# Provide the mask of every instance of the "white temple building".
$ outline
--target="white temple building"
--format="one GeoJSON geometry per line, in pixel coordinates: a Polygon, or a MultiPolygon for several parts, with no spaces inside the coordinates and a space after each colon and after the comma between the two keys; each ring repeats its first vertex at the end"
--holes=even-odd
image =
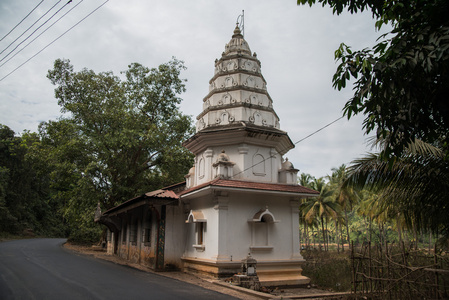
{"type": "Polygon", "coordinates": [[[195,155],[195,163],[186,176],[186,182],[151,192],[135,198],[96,216],[96,220],[109,228],[108,243],[108,252],[160,270],[175,268],[216,277],[228,277],[241,271],[241,262],[250,253],[257,262],[257,274],[262,286],[308,284],[309,279],[301,275],[303,258],[300,253],[299,226],[299,206],[302,198],[317,196],[319,192],[297,185],[297,171],[284,155],[295,146],[286,133],[280,129],[279,118],[273,108],[273,101],[267,91],[266,82],[261,73],[261,63],[253,53],[237,26],[220,59],[215,61],[215,73],[209,83],[209,92],[203,100],[203,111],[197,116],[196,133],[182,144],[195,155]]]}

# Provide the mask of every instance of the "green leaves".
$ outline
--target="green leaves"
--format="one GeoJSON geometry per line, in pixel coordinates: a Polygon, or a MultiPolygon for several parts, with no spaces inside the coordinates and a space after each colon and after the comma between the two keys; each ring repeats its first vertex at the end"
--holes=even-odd
{"type": "Polygon", "coordinates": [[[181,146],[181,142],[189,137],[193,131],[191,118],[181,114],[178,106],[181,101],[180,94],[185,91],[184,80],[180,78],[181,71],[185,69],[182,61],[174,60],[151,69],[137,63],[130,64],[128,70],[122,72],[124,79],[117,77],[111,72],[96,73],[86,68],[76,73],[68,60],[56,60],[53,70],[48,71],[48,77],[55,86],[55,94],[63,111],[71,113],[69,118],[42,124],[40,130],[54,170],[52,174],[56,196],[65,203],[65,216],[72,227],[78,226],[81,231],[75,234],[80,237],[83,231],[90,234],[95,231],[92,223],[94,210],[99,201],[103,209],[108,209],[142,193],[182,181],[192,163],[192,155],[181,146]]]}
{"type": "MultiPolygon", "coordinates": [[[[342,43],[335,53],[335,58],[339,63],[333,78],[333,87],[338,90],[345,88],[350,80],[354,80],[353,85],[354,95],[345,105],[343,111],[348,118],[358,114],[365,114],[363,128],[367,134],[375,130],[378,137],[388,137],[388,147],[384,148],[383,156],[391,159],[395,156],[400,156],[409,143],[418,138],[430,143],[438,141],[445,145],[448,145],[449,117],[449,18],[449,4],[446,0],[426,1],[411,1],[406,5],[400,1],[379,1],[361,0],[357,1],[343,0],[323,0],[319,1],[307,1],[309,5],[316,2],[332,7],[338,15],[345,9],[352,13],[368,9],[372,11],[378,30],[384,24],[390,23],[393,28],[391,32],[380,36],[377,43],[373,48],[354,51],[348,46],[342,43]]],[[[445,152],[449,154],[449,148],[445,146],[445,152]]],[[[305,4],[305,1],[298,1],[298,4],[305,4]]]]}
{"type": "MultiPolygon", "coordinates": [[[[411,220],[422,230],[430,230],[444,234],[447,238],[449,234],[449,224],[447,217],[449,212],[447,207],[449,188],[449,164],[444,158],[444,152],[438,147],[419,140],[415,140],[409,144],[403,155],[392,160],[387,160],[379,154],[370,154],[353,162],[349,169],[350,176],[346,184],[361,188],[375,189],[379,194],[378,207],[394,207],[396,211],[405,216],[411,226],[411,220]]],[[[385,147],[385,143],[381,139],[380,146],[385,147]]]]}

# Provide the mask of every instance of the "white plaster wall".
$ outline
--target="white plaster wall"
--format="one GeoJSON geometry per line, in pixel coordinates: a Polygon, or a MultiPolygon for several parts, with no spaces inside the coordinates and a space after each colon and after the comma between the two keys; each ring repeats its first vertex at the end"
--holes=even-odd
{"type": "Polygon", "coordinates": [[[262,72],[261,71],[260,66],[260,62],[256,62],[256,61],[245,58],[235,58],[233,59],[229,59],[225,61],[218,62],[215,66],[215,74],[225,71],[226,72],[232,71],[238,69],[242,69],[258,73],[262,72]]]}
{"type": "Polygon", "coordinates": [[[202,184],[214,179],[216,174],[213,165],[217,160],[218,155],[224,150],[229,157],[231,161],[235,163],[233,167],[233,175],[232,179],[237,179],[270,183],[278,183],[278,173],[281,166],[281,161],[282,157],[272,148],[261,147],[247,144],[234,145],[230,144],[222,147],[211,147],[204,151],[198,154],[195,164],[195,181],[196,185],[202,184]],[[254,163],[264,160],[263,162],[255,166],[254,163]]]}
{"type": "Polygon", "coordinates": [[[228,211],[230,219],[229,224],[227,241],[228,245],[228,255],[233,257],[234,260],[239,260],[245,258],[249,251],[256,260],[271,260],[290,259],[294,256],[293,249],[293,235],[299,235],[299,220],[292,220],[292,216],[290,202],[289,198],[284,198],[265,196],[261,194],[239,194],[241,195],[231,194],[228,211]],[[252,224],[247,221],[252,218],[259,210],[266,207],[267,204],[269,211],[281,222],[275,223],[268,223],[269,229],[269,245],[274,247],[270,250],[263,250],[251,251],[250,247],[253,242],[251,239],[252,224]],[[296,232],[293,232],[292,222],[295,222],[296,232]]]}
{"type": "Polygon", "coordinates": [[[234,87],[239,85],[266,90],[266,84],[263,79],[263,78],[257,75],[246,74],[240,73],[236,73],[232,74],[228,74],[221,76],[217,77],[209,86],[209,91],[214,91],[212,90],[218,89],[234,87]]]}
{"type": "Polygon", "coordinates": [[[218,232],[218,224],[217,211],[212,207],[202,209],[204,215],[207,221],[205,229],[204,242],[205,247],[204,252],[198,252],[196,257],[201,258],[212,259],[216,255],[218,251],[218,241],[219,237],[218,232]]]}
{"type": "Polygon", "coordinates": [[[204,248],[195,248],[194,245],[197,245],[197,236],[196,227],[197,223],[185,223],[186,218],[184,219],[185,235],[184,257],[190,257],[208,259],[215,255],[218,250],[218,226],[217,213],[213,206],[213,199],[210,197],[202,197],[192,202],[190,206],[191,210],[201,210],[204,216],[207,221],[204,225],[204,232],[203,239],[205,247],[204,248]]]}
{"type": "MultiPolygon", "coordinates": [[[[212,205],[204,208],[204,203],[212,203],[212,196],[191,201],[192,209],[201,209],[207,221],[207,229],[204,240],[205,244],[204,251],[195,249],[191,246],[195,244],[195,224],[185,224],[187,228],[186,250],[184,256],[210,260],[226,259],[236,261],[243,259],[250,253],[257,260],[262,261],[285,260],[300,258],[299,249],[299,221],[297,212],[292,214],[291,198],[287,196],[271,196],[267,193],[240,193],[232,192],[226,197],[221,197],[227,200],[226,210],[224,215],[227,219],[226,228],[219,228],[218,209],[214,209],[212,205]],[[252,235],[252,223],[248,222],[260,209],[267,207],[279,223],[266,223],[269,227],[269,241],[268,245],[274,248],[267,250],[252,250],[251,247],[254,242],[252,235]],[[219,241],[224,241],[226,246],[218,249],[219,241]],[[203,206],[195,206],[195,201],[202,202],[203,206]]],[[[293,206],[300,205],[297,200],[293,206]]]]}
{"type": "Polygon", "coordinates": [[[203,102],[203,110],[204,110],[211,106],[216,106],[229,105],[242,102],[245,103],[262,106],[268,107],[272,107],[272,102],[265,93],[263,94],[245,90],[237,90],[233,91],[229,91],[217,93],[213,94],[210,98],[203,102]]]}
{"type": "Polygon", "coordinates": [[[196,249],[192,246],[196,244],[195,227],[195,223],[185,223],[185,238],[184,253],[183,257],[196,257],[197,253],[196,254],[196,249]]]}
{"type": "Polygon", "coordinates": [[[278,127],[279,121],[274,113],[267,111],[253,108],[245,107],[239,106],[241,107],[225,107],[221,110],[214,110],[209,112],[201,118],[202,119],[197,122],[201,123],[196,126],[201,129],[201,124],[205,126],[212,125],[225,125],[229,124],[233,122],[241,122],[239,121],[249,122],[261,126],[278,127]]]}

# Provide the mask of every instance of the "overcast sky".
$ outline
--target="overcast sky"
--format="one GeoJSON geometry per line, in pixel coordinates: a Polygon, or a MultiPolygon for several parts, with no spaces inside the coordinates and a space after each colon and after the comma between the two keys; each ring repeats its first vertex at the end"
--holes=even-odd
{"type": "MultiPolygon", "coordinates": [[[[195,117],[202,111],[202,100],[208,93],[208,82],[213,76],[215,59],[220,58],[226,44],[231,39],[237,18],[245,10],[244,29],[245,39],[262,64],[262,73],[267,82],[267,88],[280,121],[281,129],[287,132],[294,143],[341,116],[344,104],[351,96],[352,87],[340,92],[333,90],[331,80],[337,65],[334,59],[334,52],[342,41],[356,49],[373,46],[380,33],[374,30],[374,21],[369,13],[351,15],[333,16],[331,8],[298,6],[295,0],[284,1],[268,0],[232,0],[222,1],[202,0],[126,1],[110,0],[87,18],[61,37],[57,38],[102,4],[104,0],[74,1],[62,8],[69,0],[61,1],[33,27],[20,38],[21,34],[59,0],[46,0],[13,31],[0,42],[0,61],[0,95],[0,123],[8,126],[17,133],[27,130],[36,131],[40,122],[57,119],[61,114],[53,93],[54,87],[45,76],[57,58],[69,59],[77,71],[86,68],[99,72],[112,71],[117,75],[134,61],[149,67],[155,67],[170,60],[172,56],[184,61],[188,69],[182,73],[182,77],[187,79],[187,92],[183,94],[182,112],[195,117]],[[6,57],[16,46],[61,8],[63,9],[6,57]],[[36,39],[39,34],[71,8],[74,9],[36,39]],[[33,42],[14,57],[11,57],[35,38],[33,42]],[[12,73],[11,72],[36,54],[36,56],[12,73]]],[[[362,116],[349,120],[343,119],[305,140],[296,144],[296,148],[285,155],[300,171],[319,177],[331,174],[331,168],[346,164],[370,151],[362,130],[362,116]]],[[[1,0],[0,5],[0,38],[2,38],[30,12],[42,0],[1,0]]]]}

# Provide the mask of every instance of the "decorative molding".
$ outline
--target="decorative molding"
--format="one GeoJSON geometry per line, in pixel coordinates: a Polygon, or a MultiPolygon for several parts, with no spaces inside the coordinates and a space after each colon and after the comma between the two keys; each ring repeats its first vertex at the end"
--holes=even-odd
{"type": "Polygon", "coordinates": [[[211,149],[207,149],[204,153],[205,156],[208,157],[212,157],[213,155],[213,150],[211,149]]]}
{"type": "Polygon", "coordinates": [[[192,245],[192,247],[196,249],[196,251],[200,252],[204,252],[205,250],[205,245],[192,245]]]}
{"type": "Polygon", "coordinates": [[[248,154],[249,149],[250,148],[246,146],[246,144],[241,145],[243,146],[238,147],[239,154],[248,154]]]}
{"type": "Polygon", "coordinates": [[[251,246],[248,248],[252,251],[271,251],[275,248],[273,246],[269,245],[265,246],[251,246]]]}
{"type": "Polygon", "coordinates": [[[215,201],[214,209],[217,210],[228,210],[229,199],[221,197],[217,197],[217,199],[215,201]]]}

